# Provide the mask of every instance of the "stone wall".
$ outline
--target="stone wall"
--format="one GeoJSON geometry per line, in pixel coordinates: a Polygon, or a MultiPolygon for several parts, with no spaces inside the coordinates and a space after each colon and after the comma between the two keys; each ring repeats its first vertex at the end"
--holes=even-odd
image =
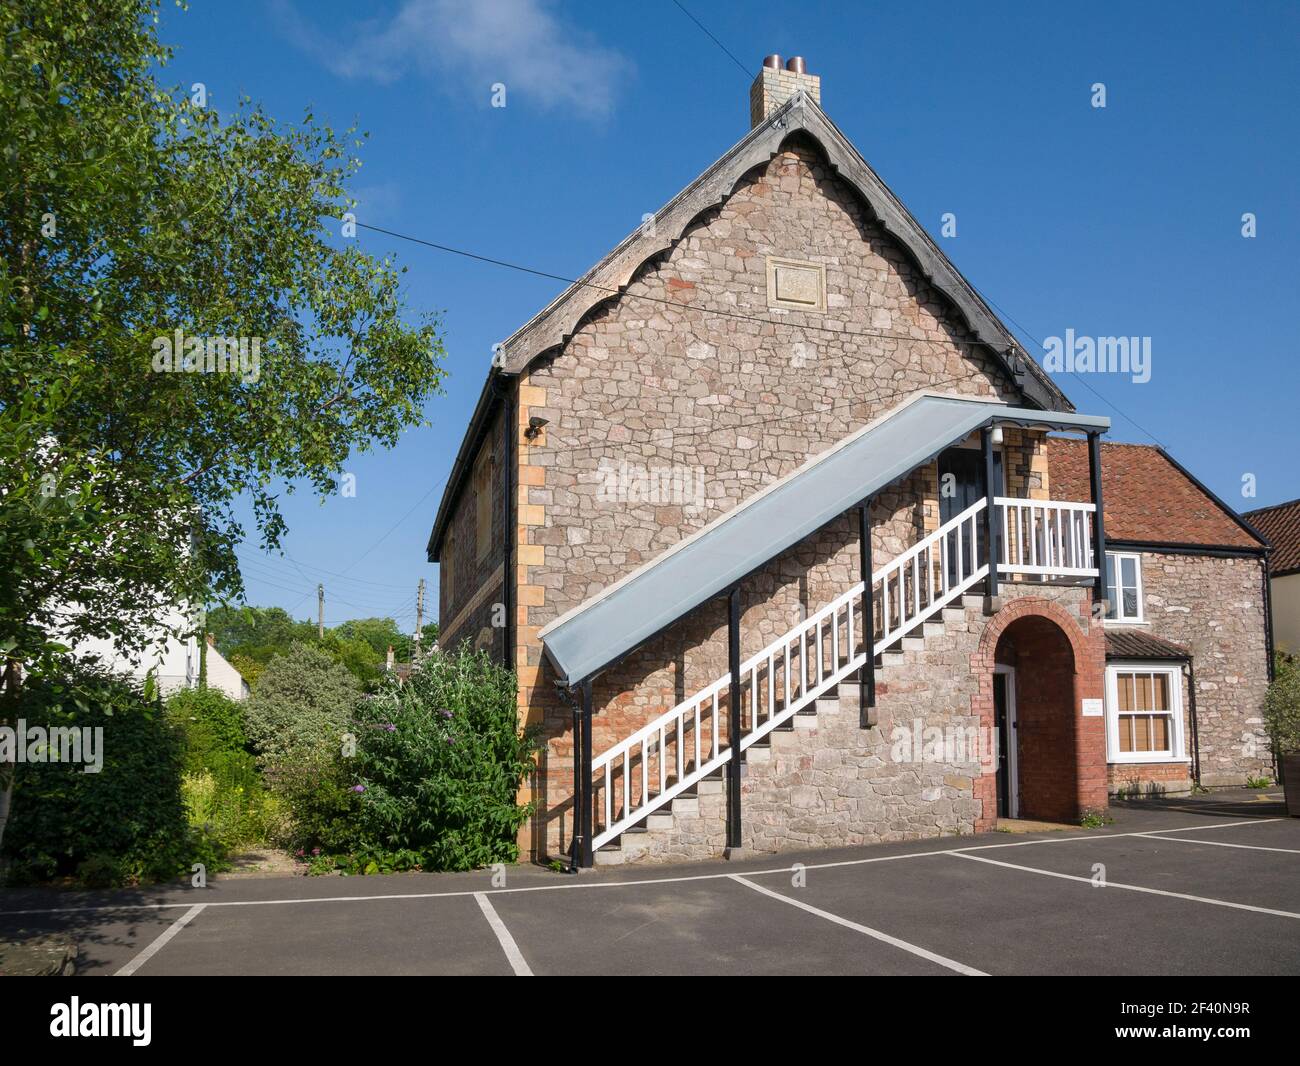
{"type": "Polygon", "coordinates": [[[498,412],[470,466],[470,475],[455,504],[444,541],[439,573],[439,645],[447,650],[467,643],[473,647],[487,647],[498,660],[504,655],[507,620],[503,613],[506,541],[507,491],[510,469],[504,412],[498,412]],[[485,490],[491,498],[491,538],[486,552],[480,555],[478,531],[479,517],[478,493],[485,488],[475,484],[475,471],[482,460],[490,463],[490,478],[485,490]]]}
{"type": "MultiPolygon", "coordinates": [[[[672,250],[642,269],[622,296],[596,309],[559,352],[529,369],[520,383],[536,400],[528,409],[550,420],[543,443],[520,444],[520,583],[531,590],[519,600],[521,719],[541,724],[548,739],[536,782],[543,809],[561,810],[571,788],[570,712],[558,700],[537,631],[916,392],[927,388],[1020,403],[1020,392],[990,355],[964,341],[969,335],[956,313],[813,149],[792,145],[740,182],[730,200],[695,223],[672,250]],[[826,268],[825,313],[768,306],[767,256],[810,261],[826,268]],[[537,482],[523,483],[524,462],[537,482]]],[[[726,670],[722,604],[709,605],[597,683],[597,751],[726,670]]],[[[856,539],[848,516],[770,566],[750,583],[742,642],[750,649],[785,630],[858,579],[856,539]]],[[[937,516],[932,472],[922,470],[875,507],[877,559],[885,559],[910,546],[937,516]]]]}
{"type": "MultiPolygon", "coordinates": [[[[1204,555],[1143,552],[1141,557],[1144,615],[1150,633],[1185,646],[1192,650],[1195,675],[1196,731],[1199,742],[1201,784],[1208,787],[1244,784],[1247,775],[1272,775],[1272,760],[1262,717],[1262,704],[1267,685],[1266,633],[1261,560],[1254,558],[1220,558],[1204,555]]],[[[1191,727],[1186,732],[1190,756],[1191,727]]]]}
{"type": "MultiPolygon", "coordinates": [[[[795,716],[796,729],[772,734],[770,753],[758,747],[749,748],[742,787],[743,846],[763,853],[972,834],[994,826],[996,755],[992,739],[991,675],[998,636],[1016,621],[1029,617],[1072,628],[1062,639],[1079,657],[1080,689],[1085,695],[1101,691],[1102,631],[1090,621],[1091,594],[1083,588],[1019,585],[1004,587],[1000,614],[990,617],[976,605],[946,609],[942,633],[931,632],[922,647],[892,654],[877,683],[878,725],[861,729],[857,684],[842,684],[837,700],[819,701],[816,717],[795,716]],[[979,737],[985,757],[967,739],[979,737]]],[[[674,813],[672,828],[625,836],[631,858],[654,863],[720,856],[725,849],[726,794],[712,791],[699,797],[698,813],[674,813]]],[[[1096,785],[1086,806],[1105,807],[1105,763],[1099,735],[1082,745],[1092,763],[1081,777],[1096,785]]],[[[1078,721],[1096,733],[1100,719],[1081,719],[1072,688],[1066,704],[1068,718],[1055,724],[1071,736],[1078,721]]],[[[1027,686],[1035,684],[1036,663],[1025,660],[1017,672],[1027,686]]],[[[1034,772],[1033,751],[1021,751],[1021,773],[1034,772]]],[[[1067,678],[1073,679],[1075,662],[1069,662],[1067,678]]]]}

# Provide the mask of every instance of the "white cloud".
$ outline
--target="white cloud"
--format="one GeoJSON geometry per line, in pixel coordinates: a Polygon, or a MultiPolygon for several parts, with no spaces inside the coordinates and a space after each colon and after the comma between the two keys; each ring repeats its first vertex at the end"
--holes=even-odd
{"type": "Polygon", "coordinates": [[[619,52],[601,45],[590,33],[562,24],[549,0],[406,0],[393,17],[325,29],[307,22],[289,0],[277,0],[274,10],[282,31],[291,41],[341,76],[393,83],[413,73],[435,79],[443,89],[487,105],[495,82],[506,86],[508,106],[568,107],[588,117],[604,117],[612,112],[619,89],[631,71],[631,62],[619,52]]]}

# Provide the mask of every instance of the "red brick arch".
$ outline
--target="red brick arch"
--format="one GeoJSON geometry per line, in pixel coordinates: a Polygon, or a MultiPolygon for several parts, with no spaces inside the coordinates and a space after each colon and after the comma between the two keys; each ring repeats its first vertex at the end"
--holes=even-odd
{"type": "MultiPolygon", "coordinates": [[[[1107,802],[1104,717],[1082,717],[1082,700],[1104,698],[1105,643],[1102,627],[1090,620],[1091,596],[1084,597],[1074,614],[1057,602],[1038,596],[1026,596],[1007,603],[987,622],[976,651],[971,655],[971,671],[978,680],[978,692],[972,696],[972,714],[978,718],[981,728],[991,731],[994,723],[993,677],[999,640],[1014,623],[1030,617],[1047,621],[1068,641],[1073,657],[1073,675],[1069,682],[1069,709],[1073,741],[1072,766],[1074,781],[1067,786],[1067,801],[1056,817],[1076,817],[1086,811],[1104,808],[1107,802]]],[[[996,821],[996,780],[994,767],[977,779],[976,795],[983,803],[976,830],[992,830],[996,821]]],[[[1017,687],[1034,684],[1031,667],[1020,666],[1017,671],[1017,687]]],[[[1022,759],[1022,781],[1026,770],[1022,759]]]]}

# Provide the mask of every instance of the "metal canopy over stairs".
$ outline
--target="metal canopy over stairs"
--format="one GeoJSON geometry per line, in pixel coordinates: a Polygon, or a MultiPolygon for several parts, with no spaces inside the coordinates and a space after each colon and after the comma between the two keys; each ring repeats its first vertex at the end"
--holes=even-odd
{"type": "Polygon", "coordinates": [[[777,730],[790,728],[796,715],[816,713],[819,701],[838,699],[841,684],[860,676],[863,709],[874,705],[874,676],[888,651],[924,645],[928,630],[942,627],[945,608],[960,606],[979,582],[994,597],[1000,577],[1037,580],[1092,579],[1099,599],[1104,583],[1105,540],[1100,505],[1099,436],[1110,424],[1102,417],[1034,411],[986,400],[922,393],[885,415],[542,631],[543,642],[566,687],[580,689],[581,705],[574,704],[574,865],[590,866],[597,848],[621,849],[623,833],[647,833],[671,824],[674,801],[696,806],[710,780],[726,769],[726,836],[729,851],[741,847],[741,770],[747,749],[762,754],[777,730]],[[699,605],[723,591],[729,596],[728,671],[594,758],[591,745],[592,677],[699,605]],[[863,580],[741,662],[740,581],[789,547],[854,507],[860,513],[863,580]],[[981,434],[986,494],[881,567],[872,566],[868,503],[875,493],[978,430],[981,434]],[[993,428],[1001,422],[1032,428],[1085,431],[1088,437],[1094,502],[1043,501],[994,495],[993,428]]]}
{"type": "Polygon", "coordinates": [[[1049,429],[1102,432],[1110,426],[1106,417],[1019,408],[993,401],[933,393],[920,393],[871,423],[590,600],[545,627],[540,635],[548,656],[566,687],[585,681],[699,605],[730,588],[748,574],[887,485],[934,458],[944,448],[995,422],[1049,429]]]}

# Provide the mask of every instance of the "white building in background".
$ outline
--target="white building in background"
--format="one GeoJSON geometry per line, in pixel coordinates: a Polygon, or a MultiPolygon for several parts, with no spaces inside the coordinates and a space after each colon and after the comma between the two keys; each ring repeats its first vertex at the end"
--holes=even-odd
{"type": "MultiPolygon", "coordinates": [[[[78,643],[72,653],[83,658],[95,657],[111,670],[130,674],[142,682],[149,673],[153,673],[160,692],[164,697],[182,688],[197,688],[200,680],[201,663],[199,641],[195,635],[180,639],[169,632],[184,630],[188,620],[182,612],[176,611],[167,620],[167,634],[163,633],[133,660],[110,640],[93,639],[78,643]]],[[[206,655],[207,685],[236,700],[242,700],[249,694],[249,687],[237,670],[219,653],[209,634],[206,655]]]]}

